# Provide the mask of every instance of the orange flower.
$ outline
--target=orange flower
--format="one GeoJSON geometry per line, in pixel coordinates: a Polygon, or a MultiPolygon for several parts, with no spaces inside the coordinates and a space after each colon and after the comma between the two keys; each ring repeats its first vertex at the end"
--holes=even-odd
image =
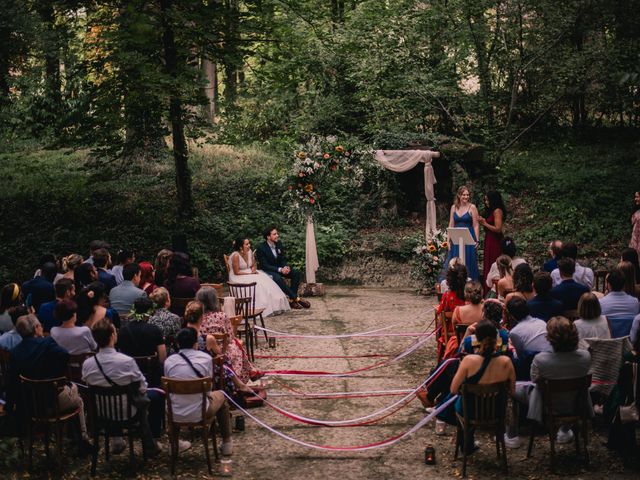
{"type": "Polygon", "coordinates": [[[298,151],[298,155],[297,153],[298,158],[303,159],[306,157],[306,153],[302,151],[300,151],[299,153],[298,151]]]}
{"type": "Polygon", "coordinates": [[[432,244],[431,243],[428,247],[428,251],[430,252],[434,252],[438,249],[432,244]]]}
{"type": "Polygon", "coordinates": [[[344,151],[344,147],[343,147],[340,145],[339,145],[335,147],[336,152],[341,153],[344,151]]]}
{"type": "Polygon", "coordinates": [[[313,185],[311,184],[307,184],[304,189],[305,191],[310,193],[311,192],[313,191],[313,185]]]}
{"type": "Polygon", "coordinates": [[[442,243],[442,247],[444,248],[448,248],[448,241],[447,243],[446,241],[442,243]]]}

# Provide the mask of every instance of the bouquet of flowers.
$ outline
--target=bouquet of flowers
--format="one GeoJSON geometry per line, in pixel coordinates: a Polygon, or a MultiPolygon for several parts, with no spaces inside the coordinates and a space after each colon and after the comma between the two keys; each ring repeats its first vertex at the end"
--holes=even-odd
{"type": "Polygon", "coordinates": [[[443,263],[447,257],[448,251],[447,234],[446,230],[437,230],[433,236],[426,241],[422,235],[416,238],[417,243],[413,251],[414,254],[412,262],[412,277],[418,280],[426,288],[430,289],[434,287],[437,281],[438,276],[442,269],[443,263]]]}
{"type": "Polygon", "coordinates": [[[296,209],[305,216],[312,214],[316,210],[320,210],[320,193],[323,183],[330,174],[341,169],[349,169],[353,150],[347,146],[340,144],[335,137],[329,137],[325,139],[320,139],[315,137],[296,152],[287,188],[296,209]]]}

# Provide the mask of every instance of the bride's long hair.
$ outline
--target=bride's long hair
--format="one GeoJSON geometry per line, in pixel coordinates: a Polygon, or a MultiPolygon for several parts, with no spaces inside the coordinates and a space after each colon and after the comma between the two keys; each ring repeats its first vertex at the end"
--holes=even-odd
{"type": "Polygon", "coordinates": [[[244,243],[244,241],[248,239],[248,237],[238,237],[233,240],[232,244],[232,248],[236,251],[240,252],[242,250],[244,243]]]}

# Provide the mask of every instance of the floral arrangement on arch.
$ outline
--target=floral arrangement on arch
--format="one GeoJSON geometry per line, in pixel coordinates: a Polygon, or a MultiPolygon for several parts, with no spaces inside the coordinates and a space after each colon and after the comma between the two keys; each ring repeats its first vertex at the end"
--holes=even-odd
{"type": "Polygon", "coordinates": [[[353,148],[338,141],[336,137],[319,138],[315,137],[295,152],[291,173],[287,181],[287,189],[297,211],[305,216],[312,215],[316,211],[321,211],[321,193],[324,182],[335,173],[341,170],[350,170],[353,159],[353,148]]]}
{"type": "Polygon", "coordinates": [[[443,267],[443,263],[446,259],[448,254],[448,249],[447,234],[446,230],[436,230],[433,236],[426,241],[423,235],[417,236],[417,243],[413,250],[412,277],[420,281],[424,288],[433,288],[443,267]]]}

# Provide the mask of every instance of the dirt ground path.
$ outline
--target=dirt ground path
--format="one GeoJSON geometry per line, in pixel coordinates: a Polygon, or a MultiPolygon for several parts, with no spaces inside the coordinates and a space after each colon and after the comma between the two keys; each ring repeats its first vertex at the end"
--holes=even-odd
{"type": "MultiPolygon", "coordinates": [[[[453,462],[453,428],[449,426],[446,436],[435,436],[432,422],[410,437],[390,447],[358,452],[326,452],[297,445],[274,435],[247,418],[245,432],[235,434],[236,449],[233,458],[234,478],[305,480],[332,478],[361,479],[452,478],[460,476],[461,461],[453,462]],[[437,466],[424,465],[424,448],[428,443],[436,448],[437,466]]],[[[312,308],[267,319],[267,327],[276,331],[313,335],[331,335],[369,331],[395,324],[389,332],[424,332],[433,317],[434,297],[420,296],[411,291],[338,286],[331,286],[324,298],[311,298],[312,308]]],[[[270,401],[285,409],[310,418],[337,420],[357,418],[385,407],[400,398],[396,396],[338,399],[306,399],[288,395],[283,384],[302,392],[348,392],[415,388],[434,365],[435,341],[431,337],[426,344],[406,358],[393,364],[347,377],[266,377],[270,401]]],[[[414,400],[401,410],[378,423],[363,427],[341,428],[316,427],[295,422],[267,407],[251,410],[252,414],[279,431],[303,441],[317,444],[337,446],[362,445],[380,441],[404,432],[426,415],[418,401],[414,400]]],[[[404,351],[417,337],[383,336],[371,338],[309,339],[278,338],[276,349],[268,349],[263,338],[256,353],[261,356],[316,356],[323,355],[350,356],[372,354],[394,355],[404,351]]],[[[612,478],[633,478],[637,473],[625,472],[619,462],[601,446],[601,437],[592,436],[592,466],[586,471],[570,449],[560,447],[562,474],[585,478],[600,478],[605,474],[612,478]]],[[[384,358],[312,359],[277,359],[257,358],[257,366],[264,370],[294,369],[344,372],[372,365],[384,358]]],[[[516,478],[548,478],[548,442],[538,437],[532,459],[526,459],[525,447],[508,451],[510,475],[516,478]]],[[[503,476],[495,460],[495,450],[488,436],[480,434],[481,450],[471,458],[468,470],[470,478],[503,476]]]]}

